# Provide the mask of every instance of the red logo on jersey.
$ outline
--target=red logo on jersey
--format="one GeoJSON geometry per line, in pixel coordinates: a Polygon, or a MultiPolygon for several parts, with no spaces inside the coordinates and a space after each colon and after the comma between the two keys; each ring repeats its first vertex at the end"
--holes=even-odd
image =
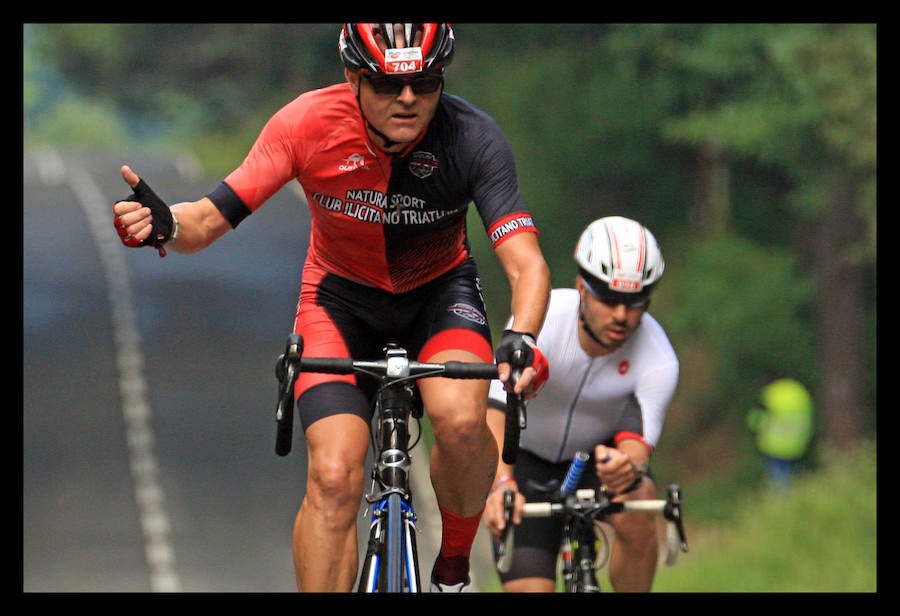
{"type": "Polygon", "coordinates": [[[433,153],[421,151],[417,151],[410,154],[409,170],[416,176],[422,180],[432,175],[434,171],[438,166],[438,161],[433,153]]]}
{"type": "Polygon", "coordinates": [[[626,360],[624,360],[619,363],[618,368],[619,375],[623,375],[627,374],[630,369],[630,363],[626,360]]]}
{"type": "Polygon", "coordinates": [[[486,324],[486,318],[481,312],[471,305],[464,303],[457,303],[450,306],[446,309],[463,318],[481,325],[486,324]]]}

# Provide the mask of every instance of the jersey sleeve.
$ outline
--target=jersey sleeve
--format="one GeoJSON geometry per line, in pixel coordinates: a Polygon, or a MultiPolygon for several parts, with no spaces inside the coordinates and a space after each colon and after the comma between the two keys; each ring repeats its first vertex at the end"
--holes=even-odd
{"type": "Polygon", "coordinates": [[[307,101],[307,95],[301,95],[277,111],[266,123],[240,166],[227,175],[222,183],[208,195],[217,207],[229,221],[233,227],[256,210],[286,184],[298,176],[301,165],[302,144],[310,142],[299,133],[317,124],[303,121],[312,107],[307,101]]]}
{"type": "Polygon", "coordinates": [[[515,158],[508,140],[495,120],[482,111],[473,108],[472,112],[477,121],[471,123],[470,136],[473,142],[474,161],[472,175],[472,193],[473,199],[494,248],[513,235],[525,232],[538,233],[537,228],[519,189],[515,158]]]}
{"type": "Polygon", "coordinates": [[[286,116],[297,101],[273,115],[266,124],[241,165],[225,178],[225,182],[251,211],[255,211],[287,183],[297,176],[297,169],[294,147],[296,140],[292,132],[292,126],[299,126],[300,122],[286,122],[286,116]]]}
{"type": "Polygon", "coordinates": [[[668,407],[674,395],[677,386],[679,374],[679,365],[677,359],[664,363],[660,363],[642,375],[635,392],[635,396],[640,407],[643,420],[643,436],[650,446],[655,448],[659,441],[668,407]]]}

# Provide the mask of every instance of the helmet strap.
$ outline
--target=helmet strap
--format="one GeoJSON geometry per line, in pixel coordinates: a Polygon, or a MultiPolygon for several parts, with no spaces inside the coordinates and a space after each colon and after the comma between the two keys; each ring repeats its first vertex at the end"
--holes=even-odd
{"type": "Polygon", "coordinates": [[[384,147],[391,148],[401,142],[395,141],[373,126],[372,124],[366,116],[363,116],[363,120],[365,120],[367,125],[372,132],[379,136],[384,142],[384,147]]]}
{"type": "Polygon", "coordinates": [[[367,127],[380,138],[384,141],[384,148],[390,148],[401,143],[391,139],[372,125],[363,113],[363,118],[365,121],[367,127]]]}
{"type": "Polygon", "coordinates": [[[363,111],[361,104],[359,93],[357,91],[357,101],[359,110],[367,128],[384,141],[384,145],[383,148],[390,148],[401,143],[391,139],[376,128],[374,126],[368,119],[363,111]]]}

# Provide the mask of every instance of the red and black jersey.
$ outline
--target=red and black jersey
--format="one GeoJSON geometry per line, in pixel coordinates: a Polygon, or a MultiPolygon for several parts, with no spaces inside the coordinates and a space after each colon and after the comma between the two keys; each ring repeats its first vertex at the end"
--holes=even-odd
{"type": "Polygon", "coordinates": [[[311,215],[311,237],[306,260],[347,279],[397,294],[418,287],[465,262],[469,255],[465,216],[470,202],[476,206],[494,247],[518,232],[538,232],[519,192],[512,149],[496,122],[483,111],[457,96],[443,93],[434,118],[425,133],[399,156],[385,154],[371,144],[357,100],[347,82],[302,94],[273,115],[241,165],[208,195],[234,227],[294,178],[304,190],[311,215]]]}

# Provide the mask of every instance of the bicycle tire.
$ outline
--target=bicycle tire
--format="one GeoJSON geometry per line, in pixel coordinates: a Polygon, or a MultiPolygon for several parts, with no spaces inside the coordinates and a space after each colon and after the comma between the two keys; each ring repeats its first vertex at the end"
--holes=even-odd
{"type": "Polygon", "coordinates": [[[607,522],[594,521],[593,526],[596,542],[596,546],[595,569],[599,571],[608,563],[611,553],[611,547],[615,534],[614,528],[607,522]]]}
{"type": "Polygon", "coordinates": [[[385,585],[385,592],[396,593],[403,592],[403,574],[405,558],[404,551],[404,522],[401,496],[395,492],[387,496],[386,510],[387,514],[385,530],[385,561],[384,565],[385,585]]]}
{"type": "Polygon", "coordinates": [[[402,499],[397,495],[392,495],[398,497],[395,503],[390,497],[383,502],[380,519],[372,524],[366,553],[360,572],[358,593],[374,593],[393,592],[422,593],[416,534],[415,516],[410,506],[404,508],[402,499]],[[391,533],[388,529],[390,516],[388,512],[392,506],[402,512],[401,529],[398,533],[402,538],[401,552],[396,555],[387,556],[391,533]],[[399,562],[400,569],[398,590],[396,579],[392,577],[391,568],[397,566],[392,564],[399,562]]]}

